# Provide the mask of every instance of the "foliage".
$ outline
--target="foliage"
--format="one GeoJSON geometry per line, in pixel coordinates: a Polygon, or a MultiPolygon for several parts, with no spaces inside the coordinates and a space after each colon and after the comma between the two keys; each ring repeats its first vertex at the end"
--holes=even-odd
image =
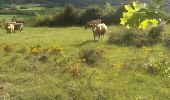
{"type": "Polygon", "coordinates": [[[36,56],[40,54],[42,50],[41,48],[33,47],[34,48],[30,48],[29,53],[32,55],[36,56]]]}
{"type": "Polygon", "coordinates": [[[140,29],[146,29],[148,27],[149,23],[152,23],[155,28],[158,24],[158,21],[163,18],[164,12],[160,10],[160,8],[156,6],[152,5],[148,5],[144,3],[142,4],[138,4],[135,2],[134,1],[132,6],[128,5],[125,5],[125,9],[128,11],[123,13],[123,18],[121,18],[121,24],[123,25],[127,25],[127,28],[138,27],[140,29]]]}
{"type": "Polygon", "coordinates": [[[107,1],[104,7],[103,14],[106,15],[110,14],[115,12],[115,10],[113,6],[110,6],[112,5],[108,2],[107,1]]]}
{"type": "Polygon", "coordinates": [[[149,30],[149,37],[153,39],[159,39],[161,35],[161,33],[163,30],[163,25],[159,25],[156,27],[154,27],[149,30]]]}
{"type": "Polygon", "coordinates": [[[80,24],[84,24],[84,25],[89,21],[94,20],[92,19],[97,19],[101,18],[102,14],[102,10],[97,6],[92,6],[88,7],[85,11],[81,13],[80,18],[80,24]]]}
{"type": "Polygon", "coordinates": [[[104,50],[100,48],[95,48],[97,49],[82,49],[79,53],[79,58],[81,59],[85,59],[85,62],[90,65],[97,64],[98,64],[103,57],[103,55],[102,55],[104,51],[104,50]]]}
{"type": "Polygon", "coordinates": [[[153,56],[149,57],[148,58],[148,59],[146,63],[145,64],[147,71],[153,74],[157,74],[162,76],[166,76],[170,77],[170,68],[168,64],[169,64],[167,57],[166,58],[165,54],[160,53],[153,56]]]}
{"type": "MultiPolygon", "coordinates": [[[[106,44],[107,39],[100,41],[93,41],[89,40],[91,36],[89,29],[85,31],[82,27],[58,27],[54,28],[42,27],[26,27],[25,31],[20,32],[13,35],[8,35],[2,31],[0,43],[0,74],[0,87],[1,93],[5,98],[10,99],[26,99],[30,100],[39,99],[51,100],[59,99],[63,100],[67,99],[80,100],[84,99],[85,100],[95,100],[120,99],[124,100],[129,99],[149,99],[169,100],[170,86],[170,82],[169,78],[165,77],[161,77],[158,73],[151,74],[144,65],[148,61],[147,57],[157,56],[158,52],[165,52],[168,58],[169,63],[169,50],[160,44],[155,46],[150,46],[141,48],[131,47],[125,47],[114,45],[110,45],[106,44]],[[99,51],[103,48],[105,52],[101,55],[105,58],[97,61],[99,65],[88,65],[85,59],[80,59],[78,51],[84,48],[99,49],[99,51]],[[27,52],[30,47],[38,48],[42,48],[41,53],[37,56],[31,56],[37,58],[30,61],[29,59],[24,59],[27,53],[17,51],[25,47],[27,52]],[[62,56],[48,55],[48,49],[53,48],[54,43],[60,43],[59,45],[64,49],[64,53],[62,56]],[[15,47],[8,55],[4,55],[3,44],[11,42],[15,47]],[[153,51],[156,51],[155,55],[149,56],[153,51]],[[136,91],[140,92],[139,95],[136,91]]],[[[110,26],[107,28],[116,30],[117,26],[110,26]]],[[[165,27],[165,33],[169,34],[169,27],[165,27]]]]}
{"type": "Polygon", "coordinates": [[[108,43],[111,44],[115,44],[125,46],[133,46],[140,47],[150,45],[152,45],[157,42],[154,42],[150,37],[149,38],[147,34],[139,30],[134,29],[132,30],[128,30],[121,27],[118,29],[118,30],[111,33],[109,35],[108,43]]]}
{"type": "MultiPolygon", "coordinates": [[[[104,6],[106,7],[103,9],[97,6],[90,6],[84,9],[80,9],[75,7],[74,5],[70,4],[66,4],[63,12],[57,13],[53,15],[49,14],[36,14],[36,16],[32,17],[34,18],[29,21],[31,21],[33,26],[69,26],[76,25],[80,26],[84,25],[89,21],[96,19],[102,19],[102,23],[103,22],[110,25],[111,24],[118,24],[120,23],[120,19],[122,16],[124,10],[125,12],[124,6],[122,6],[115,11],[113,7],[108,3],[104,6]]],[[[54,12],[56,12],[55,9],[54,12]]]]}
{"type": "Polygon", "coordinates": [[[170,45],[170,34],[168,33],[164,33],[162,36],[162,41],[165,46],[169,47],[170,45]]]}
{"type": "Polygon", "coordinates": [[[53,47],[48,49],[48,52],[52,55],[62,55],[63,53],[63,48],[59,47],[61,46],[56,45],[54,46],[53,47]]]}
{"type": "Polygon", "coordinates": [[[19,9],[28,9],[28,7],[26,6],[20,6],[19,9]]]}
{"type": "Polygon", "coordinates": [[[124,5],[120,6],[115,12],[113,17],[112,17],[114,25],[115,24],[120,24],[121,20],[120,20],[123,16],[123,12],[127,11],[126,10],[124,5]]]}
{"type": "Polygon", "coordinates": [[[9,43],[5,43],[3,46],[3,50],[6,52],[11,52],[13,49],[13,45],[9,43]]]}

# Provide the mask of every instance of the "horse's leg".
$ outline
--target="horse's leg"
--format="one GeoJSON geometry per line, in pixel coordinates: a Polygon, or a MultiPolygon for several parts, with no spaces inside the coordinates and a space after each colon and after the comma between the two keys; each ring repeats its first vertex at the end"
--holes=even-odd
{"type": "Polygon", "coordinates": [[[96,38],[95,34],[96,33],[93,33],[94,39],[95,41],[95,36],[96,38]]]}
{"type": "Polygon", "coordinates": [[[98,36],[98,39],[100,39],[100,33],[98,36]]]}

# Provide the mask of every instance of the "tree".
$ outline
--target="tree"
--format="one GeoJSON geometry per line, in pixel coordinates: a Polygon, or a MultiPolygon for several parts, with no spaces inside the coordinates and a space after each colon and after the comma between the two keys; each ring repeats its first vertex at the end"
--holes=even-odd
{"type": "Polygon", "coordinates": [[[156,6],[152,4],[150,5],[144,4],[146,3],[138,4],[136,3],[138,2],[133,2],[132,6],[130,5],[125,5],[125,8],[127,11],[123,13],[123,18],[121,18],[121,23],[122,25],[126,25],[128,27],[126,28],[138,27],[140,29],[146,29],[149,23],[153,23],[152,24],[154,27],[158,25],[158,22],[162,20],[164,16],[164,12],[160,9],[160,6],[156,6]]]}
{"type": "Polygon", "coordinates": [[[112,6],[110,6],[112,5],[108,2],[107,1],[104,7],[103,13],[106,15],[112,13],[116,12],[115,11],[114,7],[112,6]]]}

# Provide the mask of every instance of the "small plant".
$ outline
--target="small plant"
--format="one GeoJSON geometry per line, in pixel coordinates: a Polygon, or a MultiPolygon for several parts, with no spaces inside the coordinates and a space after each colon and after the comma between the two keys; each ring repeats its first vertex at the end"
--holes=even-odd
{"type": "Polygon", "coordinates": [[[52,55],[62,55],[63,53],[63,48],[62,48],[57,45],[55,46],[54,46],[47,51],[52,55]]]}
{"type": "Polygon", "coordinates": [[[3,46],[3,50],[6,52],[11,52],[13,49],[13,45],[9,43],[5,43],[3,46]]]}
{"type": "Polygon", "coordinates": [[[20,9],[29,9],[25,6],[20,6],[19,10],[20,9]]]}
{"type": "Polygon", "coordinates": [[[37,56],[41,51],[41,49],[40,48],[32,47],[34,48],[30,48],[29,53],[32,55],[37,56]]]}
{"type": "Polygon", "coordinates": [[[100,61],[103,57],[103,55],[102,55],[104,51],[104,49],[102,49],[98,47],[99,48],[93,49],[82,49],[79,53],[79,57],[80,59],[84,59],[86,63],[90,65],[95,64],[97,64],[99,61],[100,63],[100,61]]]}
{"type": "Polygon", "coordinates": [[[72,75],[74,77],[78,77],[82,75],[83,73],[82,72],[84,71],[81,71],[85,68],[85,64],[83,63],[85,63],[85,59],[80,59],[76,56],[70,56],[68,57],[64,57],[64,59],[60,60],[55,58],[56,66],[59,66],[61,72],[64,73],[62,72],[67,73],[68,73],[72,75]]]}
{"type": "Polygon", "coordinates": [[[22,47],[16,52],[18,53],[25,54],[27,52],[27,48],[26,47],[22,47]]]}
{"type": "Polygon", "coordinates": [[[164,33],[162,37],[162,41],[165,46],[169,47],[170,45],[170,33],[164,33]]]}
{"type": "Polygon", "coordinates": [[[38,59],[39,61],[44,63],[47,62],[49,57],[48,56],[44,54],[45,55],[41,55],[38,59]]]}
{"type": "Polygon", "coordinates": [[[163,30],[163,25],[159,25],[159,26],[151,28],[149,31],[149,37],[153,39],[159,39],[161,35],[161,33],[163,30]]]}
{"type": "Polygon", "coordinates": [[[113,64],[114,70],[118,71],[119,73],[121,71],[124,65],[124,63],[125,62],[119,61],[113,64]]]}
{"type": "Polygon", "coordinates": [[[160,53],[160,54],[149,57],[148,58],[147,62],[145,63],[146,69],[147,71],[153,74],[158,74],[162,76],[168,75],[166,76],[170,77],[170,67],[168,65],[169,63],[167,57],[162,53],[160,53]]]}
{"type": "Polygon", "coordinates": [[[70,65],[68,66],[69,72],[72,76],[76,77],[80,75],[80,68],[76,66],[72,65],[70,65]]]}
{"type": "Polygon", "coordinates": [[[150,53],[152,51],[150,49],[145,46],[142,48],[143,53],[146,55],[150,53]]]}

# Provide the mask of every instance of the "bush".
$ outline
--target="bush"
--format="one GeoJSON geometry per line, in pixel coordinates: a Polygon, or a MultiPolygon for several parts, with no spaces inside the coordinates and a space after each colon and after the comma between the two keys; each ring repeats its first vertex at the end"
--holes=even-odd
{"type": "Polygon", "coordinates": [[[3,50],[6,52],[11,52],[13,49],[13,45],[8,43],[7,43],[3,45],[3,50]]]}
{"type": "Polygon", "coordinates": [[[51,21],[51,17],[48,15],[42,15],[38,14],[30,20],[31,22],[32,23],[28,22],[34,26],[49,26],[51,21]]]}
{"type": "Polygon", "coordinates": [[[170,45],[170,33],[164,33],[162,37],[162,41],[165,46],[169,47],[170,45]]]}
{"type": "Polygon", "coordinates": [[[125,12],[126,11],[124,5],[123,5],[119,7],[114,14],[113,19],[113,23],[116,24],[120,24],[120,18],[124,17],[123,16],[123,12],[125,12]]]}
{"type": "Polygon", "coordinates": [[[166,76],[170,77],[170,67],[168,66],[168,62],[169,63],[167,58],[164,54],[160,53],[161,54],[157,54],[153,56],[153,54],[150,58],[149,56],[148,59],[146,63],[145,62],[146,69],[149,73],[153,74],[157,74],[162,76],[166,75],[166,76]]]}
{"type": "Polygon", "coordinates": [[[49,54],[54,55],[58,56],[56,55],[62,55],[63,53],[63,48],[62,48],[58,46],[55,46],[53,47],[48,50],[49,54]]]}
{"type": "Polygon", "coordinates": [[[170,24],[170,19],[168,19],[166,24],[170,24]]]}
{"type": "Polygon", "coordinates": [[[19,10],[20,9],[29,9],[25,6],[20,6],[19,10]]]}
{"type": "Polygon", "coordinates": [[[81,59],[85,59],[85,62],[90,65],[97,64],[98,64],[103,57],[103,55],[102,55],[104,51],[104,50],[100,48],[96,48],[98,49],[82,49],[79,53],[79,58],[81,59]]]}
{"type": "Polygon", "coordinates": [[[89,7],[81,14],[80,19],[80,24],[84,24],[91,20],[96,19],[98,19],[102,17],[102,10],[97,6],[91,6],[93,7],[89,7]]]}
{"type": "Polygon", "coordinates": [[[15,4],[11,4],[10,6],[10,10],[17,10],[17,6],[15,4]]]}
{"type": "Polygon", "coordinates": [[[133,46],[141,47],[147,45],[148,43],[148,39],[146,35],[142,33],[141,33],[137,30],[128,30],[123,28],[119,28],[117,32],[112,32],[109,36],[108,43],[112,44],[116,44],[126,46],[130,45],[133,46]]]}
{"type": "MultiPolygon", "coordinates": [[[[139,29],[128,30],[124,28],[120,27],[122,28],[117,28],[119,29],[115,32],[110,33],[109,36],[108,43],[111,44],[116,44],[126,46],[132,46],[141,47],[146,46],[153,45],[159,42],[160,42],[160,38],[156,39],[157,38],[151,38],[151,35],[148,36],[147,32],[138,30],[139,29]]],[[[155,34],[158,32],[156,30],[155,34]]],[[[153,35],[155,36],[157,35],[153,35]]]]}
{"type": "Polygon", "coordinates": [[[70,4],[66,4],[63,12],[55,14],[56,15],[45,15],[37,14],[32,21],[32,19],[31,19],[33,26],[66,26],[77,25],[81,26],[86,24],[89,21],[96,19],[102,19],[102,23],[103,22],[107,24],[118,24],[120,23],[120,19],[122,16],[123,11],[125,10],[124,7],[125,6],[122,6],[115,12],[113,7],[109,6],[104,9],[104,10],[100,8],[97,6],[90,6],[85,9],[81,10],[82,9],[74,8],[76,7],[70,4]],[[110,10],[107,9],[109,8],[110,10]]]}
{"type": "Polygon", "coordinates": [[[149,37],[153,39],[160,39],[161,33],[163,30],[163,25],[159,25],[159,26],[151,28],[149,31],[149,37]]]}

